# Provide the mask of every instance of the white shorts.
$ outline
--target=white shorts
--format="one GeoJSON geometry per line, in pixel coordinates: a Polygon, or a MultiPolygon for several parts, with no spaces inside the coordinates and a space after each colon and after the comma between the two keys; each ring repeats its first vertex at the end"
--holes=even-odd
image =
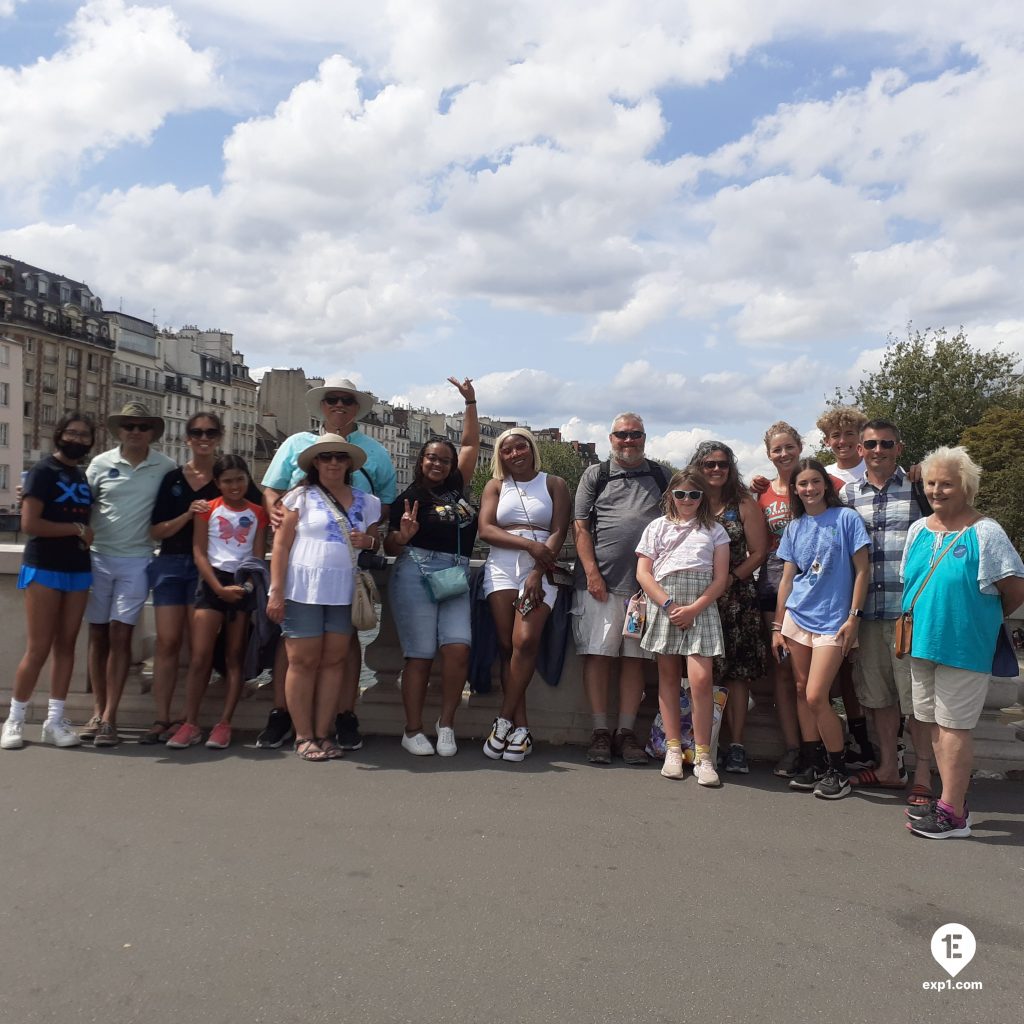
{"type": "MultiPolygon", "coordinates": [[[[838,634],[817,634],[806,630],[799,626],[787,609],[784,616],[781,631],[783,637],[790,639],[806,647],[812,648],[825,647],[842,647],[842,640],[838,638],[838,634]]],[[[852,647],[857,648],[857,641],[852,647]]]]}
{"type": "Polygon", "coordinates": [[[571,611],[574,638],[577,655],[597,655],[609,657],[629,657],[654,660],[655,655],[642,649],[638,638],[621,636],[629,597],[618,594],[609,594],[606,601],[600,602],[585,590],[575,590],[571,611]]]}
{"type": "Polygon", "coordinates": [[[946,666],[926,659],[911,658],[914,717],[921,722],[935,723],[946,728],[960,730],[973,730],[982,714],[991,674],[946,666]]]}
{"type": "Polygon", "coordinates": [[[105,624],[115,621],[135,626],[140,616],[149,592],[147,569],[150,559],[146,556],[113,556],[93,552],[91,557],[93,580],[85,615],[86,621],[91,624],[105,624]]]}
{"type": "MultiPolygon", "coordinates": [[[[535,567],[534,559],[526,552],[516,549],[495,547],[491,546],[484,567],[483,592],[486,597],[495,592],[511,590],[521,593],[527,577],[535,567]]],[[[544,577],[542,583],[545,603],[549,608],[553,608],[557,595],[557,588],[544,577]]],[[[536,531],[543,534],[542,540],[548,535],[542,531],[536,531]]]]}

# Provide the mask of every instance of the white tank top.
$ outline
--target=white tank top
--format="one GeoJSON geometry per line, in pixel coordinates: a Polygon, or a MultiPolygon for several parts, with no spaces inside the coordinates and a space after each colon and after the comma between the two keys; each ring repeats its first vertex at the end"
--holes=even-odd
{"type": "Polygon", "coordinates": [[[538,539],[542,539],[540,534],[547,535],[550,531],[553,512],[553,505],[547,485],[547,473],[539,472],[531,481],[517,482],[506,476],[502,483],[496,513],[496,524],[503,529],[518,530],[528,529],[532,526],[538,533],[538,539]]]}

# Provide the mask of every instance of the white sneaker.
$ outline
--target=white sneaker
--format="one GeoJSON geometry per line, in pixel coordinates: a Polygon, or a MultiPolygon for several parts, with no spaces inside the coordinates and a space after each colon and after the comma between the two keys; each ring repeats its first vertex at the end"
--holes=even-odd
{"type": "Polygon", "coordinates": [[[70,721],[66,719],[55,721],[46,720],[43,725],[41,731],[41,741],[59,747],[71,747],[80,745],[82,741],[80,736],[72,730],[70,721]]]}
{"type": "Polygon", "coordinates": [[[403,749],[412,754],[419,756],[429,756],[435,753],[434,747],[426,736],[421,731],[411,736],[403,733],[401,744],[403,749]]]}
{"type": "Polygon", "coordinates": [[[489,759],[502,759],[511,732],[514,724],[509,720],[499,716],[495,719],[488,737],[483,747],[483,751],[489,759]]]}
{"type": "Polygon", "coordinates": [[[671,779],[683,779],[683,760],[681,748],[667,748],[664,761],[661,771],[661,776],[671,779]]]}
{"type": "Polygon", "coordinates": [[[510,736],[502,756],[503,760],[521,762],[532,750],[532,738],[527,726],[516,727],[510,736]]]}
{"type": "Polygon", "coordinates": [[[24,743],[22,734],[24,722],[16,722],[8,718],[4,723],[2,731],[0,735],[0,748],[5,749],[19,749],[23,747],[24,743]]]}
{"type": "Polygon", "coordinates": [[[694,774],[699,786],[716,787],[721,785],[721,781],[717,771],[711,760],[701,760],[696,763],[694,767],[694,774]]]}
{"type": "Polygon", "coordinates": [[[442,726],[438,720],[435,725],[436,735],[436,750],[437,754],[443,757],[447,757],[454,756],[457,752],[457,746],[454,729],[446,726],[442,726]]]}

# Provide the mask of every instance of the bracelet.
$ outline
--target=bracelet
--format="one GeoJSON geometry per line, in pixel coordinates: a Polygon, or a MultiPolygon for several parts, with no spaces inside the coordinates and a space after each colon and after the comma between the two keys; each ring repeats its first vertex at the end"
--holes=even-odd
{"type": "Polygon", "coordinates": [[[773,622],[770,627],[772,632],[781,632],[782,628],[781,624],[773,622]]]}
{"type": "Polygon", "coordinates": [[[669,606],[673,604],[674,600],[670,597],[661,605],[662,610],[667,610],[669,606]]]}
{"type": "Polygon", "coordinates": [[[80,521],[75,523],[79,538],[85,538],[85,527],[80,521]]]}
{"type": "Polygon", "coordinates": [[[474,398],[474,400],[466,400],[465,405],[473,405],[477,404],[477,402],[474,398]]]}

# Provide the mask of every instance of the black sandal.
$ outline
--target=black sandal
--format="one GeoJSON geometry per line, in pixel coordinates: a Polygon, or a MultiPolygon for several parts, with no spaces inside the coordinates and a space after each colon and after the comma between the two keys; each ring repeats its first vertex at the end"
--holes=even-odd
{"type": "Polygon", "coordinates": [[[165,741],[163,738],[165,733],[171,729],[172,723],[167,721],[155,720],[150,728],[142,733],[138,739],[138,743],[142,745],[155,745],[165,741]]]}
{"type": "Polygon", "coordinates": [[[322,762],[328,760],[324,752],[320,747],[316,738],[311,737],[303,739],[296,738],[295,743],[295,750],[300,759],[311,762],[322,762]]]}

